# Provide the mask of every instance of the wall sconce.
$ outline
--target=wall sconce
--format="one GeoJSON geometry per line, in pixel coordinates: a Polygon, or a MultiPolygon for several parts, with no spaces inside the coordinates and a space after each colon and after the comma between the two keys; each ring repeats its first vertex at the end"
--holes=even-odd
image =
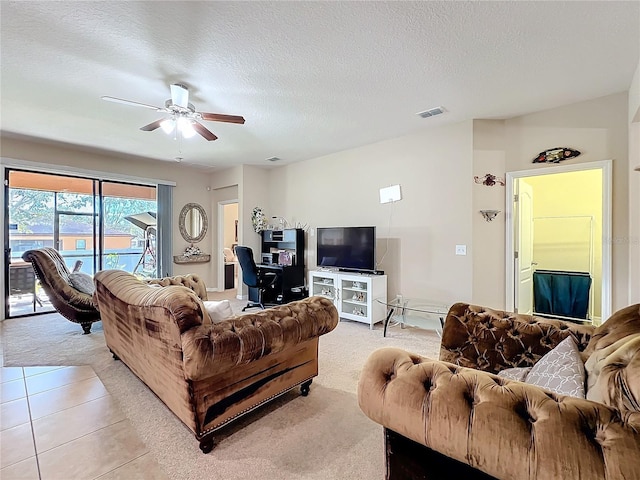
{"type": "Polygon", "coordinates": [[[480,210],[480,212],[483,216],[487,222],[493,221],[500,212],[501,211],[495,210],[480,210]]]}

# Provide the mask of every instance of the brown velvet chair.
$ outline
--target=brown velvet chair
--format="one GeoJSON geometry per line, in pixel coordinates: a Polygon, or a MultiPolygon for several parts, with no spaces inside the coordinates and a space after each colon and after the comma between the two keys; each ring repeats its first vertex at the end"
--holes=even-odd
{"type": "Polygon", "coordinates": [[[561,480],[640,479],[640,305],[633,305],[619,311],[598,327],[511,313],[459,303],[450,308],[444,327],[439,361],[395,348],[382,348],[371,355],[362,371],[358,388],[359,405],[366,415],[384,427],[386,450],[386,479],[460,479],[561,480]],[[568,336],[572,336],[585,363],[587,398],[560,395],[530,384],[497,376],[498,371],[513,367],[530,367],[568,336]]]}
{"type": "Polygon", "coordinates": [[[52,248],[47,247],[26,251],[22,256],[23,260],[31,263],[42,287],[54,308],[65,318],[81,325],[85,334],[90,333],[92,323],[100,320],[100,314],[90,294],[81,292],[73,287],[70,282],[70,272],[59,252],[52,248]]]}

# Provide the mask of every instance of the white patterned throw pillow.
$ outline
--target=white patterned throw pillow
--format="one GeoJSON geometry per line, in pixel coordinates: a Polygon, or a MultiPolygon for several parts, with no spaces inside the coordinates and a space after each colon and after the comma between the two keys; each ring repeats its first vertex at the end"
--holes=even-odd
{"type": "Polygon", "coordinates": [[[95,286],[93,280],[91,276],[85,273],[79,272],[74,272],[69,274],[69,279],[72,287],[79,291],[89,295],[93,294],[95,290],[95,286]]]}
{"type": "Polygon", "coordinates": [[[516,367],[514,368],[508,368],[501,371],[496,374],[500,377],[508,379],[513,380],[524,382],[526,377],[529,373],[533,367],[516,367]]]}
{"type": "Polygon", "coordinates": [[[576,344],[572,337],[567,337],[552,350],[543,356],[532,368],[525,378],[525,382],[559,394],[581,398],[585,398],[585,369],[576,344]]]}

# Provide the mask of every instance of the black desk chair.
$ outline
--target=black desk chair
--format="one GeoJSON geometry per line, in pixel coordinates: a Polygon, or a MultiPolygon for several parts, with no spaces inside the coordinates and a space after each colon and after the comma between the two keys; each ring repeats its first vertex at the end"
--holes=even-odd
{"type": "Polygon", "coordinates": [[[241,310],[244,311],[248,308],[259,307],[263,309],[265,308],[263,299],[266,289],[273,289],[277,279],[277,275],[272,272],[267,272],[258,268],[254,260],[252,248],[244,246],[236,246],[235,253],[242,270],[242,277],[243,283],[249,287],[249,303],[241,310]]]}

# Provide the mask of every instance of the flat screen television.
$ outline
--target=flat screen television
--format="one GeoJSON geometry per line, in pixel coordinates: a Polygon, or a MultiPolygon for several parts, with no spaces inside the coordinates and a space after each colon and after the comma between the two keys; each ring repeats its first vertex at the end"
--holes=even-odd
{"type": "Polygon", "coordinates": [[[349,271],[376,271],[375,252],[376,231],[374,226],[366,227],[317,227],[317,266],[328,267],[349,271]]]}

